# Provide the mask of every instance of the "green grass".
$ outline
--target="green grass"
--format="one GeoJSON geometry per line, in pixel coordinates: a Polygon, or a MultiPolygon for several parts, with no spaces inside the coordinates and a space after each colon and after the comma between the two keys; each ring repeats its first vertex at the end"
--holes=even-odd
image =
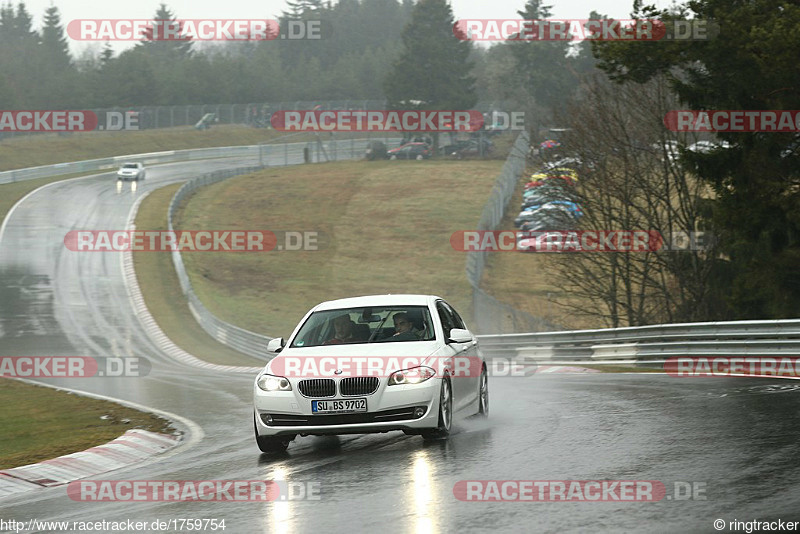
{"type": "Polygon", "coordinates": [[[159,417],[110,402],[83,397],[45,387],[31,385],[9,379],[0,379],[0,426],[3,430],[0,436],[0,470],[30,464],[79,451],[113,440],[128,430],[136,428],[163,433],[174,433],[169,422],[159,417]]]}
{"type": "MultiPolygon", "coordinates": [[[[38,134],[4,139],[0,143],[0,171],[132,154],[184,149],[257,144],[270,141],[285,134],[273,130],[259,129],[241,125],[222,125],[201,132],[190,127],[150,130],[111,132],[90,132],[61,135],[55,134],[38,134]]],[[[292,141],[300,141],[292,137],[292,141]]]]}
{"type": "MultiPolygon", "coordinates": [[[[240,353],[218,342],[207,334],[196,321],[190,311],[179,284],[169,252],[160,252],[136,251],[134,255],[134,265],[143,295],[148,308],[161,329],[173,342],[186,351],[203,360],[222,365],[261,366],[263,361],[240,353]]],[[[137,230],[167,231],[167,209],[171,199],[181,184],[173,184],[159,189],[150,194],[141,204],[135,222],[137,230]]]]}
{"type": "Polygon", "coordinates": [[[238,326],[275,337],[288,335],[306,310],[322,301],[356,295],[380,293],[431,293],[449,300],[468,318],[471,314],[471,289],[465,277],[465,254],[452,249],[449,238],[455,231],[475,228],[502,165],[502,160],[482,161],[343,162],[270,169],[247,176],[231,179],[199,190],[181,209],[176,222],[177,229],[232,229],[314,231],[320,233],[321,250],[250,253],[185,253],[183,257],[197,295],[215,315],[238,326]]]}

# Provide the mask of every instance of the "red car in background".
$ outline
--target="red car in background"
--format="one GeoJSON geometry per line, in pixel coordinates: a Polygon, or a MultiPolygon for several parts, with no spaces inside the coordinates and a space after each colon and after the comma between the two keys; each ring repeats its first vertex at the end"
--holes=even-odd
{"type": "Polygon", "coordinates": [[[392,160],[401,159],[413,159],[420,160],[429,158],[431,155],[431,148],[425,143],[414,142],[412,143],[408,143],[400,147],[392,149],[387,151],[387,157],[392,160]]]}

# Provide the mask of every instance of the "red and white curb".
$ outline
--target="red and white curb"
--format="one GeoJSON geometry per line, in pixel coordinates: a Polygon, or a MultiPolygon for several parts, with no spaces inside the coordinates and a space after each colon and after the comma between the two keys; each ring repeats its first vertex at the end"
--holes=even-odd
{"type": "Polygon", "coordinates": [[[160,454],[178,445],[181,441],[179,437],[137,429],[131,429],[118,438],[103,445],[38,463],[0,471],[0,498],[44,487],[59,486],[70,482],[131,465],[155,455],[160,454]]]}
{"type": "MultiPolygon", "coordinates": [[[[127,291],[137,317],[148,335],[160,350],[174,359],[190,366],[220,372],[229,372],[257,375],[264,367],[255,367],[233,366],[213,364],[199,359],[174,344],[160,328],[147,308],[139,286],[133,262],[133,251],[127,250],[122,253],[122,270],[127,291]]],[[[127,223],[126,228],[135,230],[134,220],[140,204],[148,194],[139,197],[131,209],[127,223]]]]}

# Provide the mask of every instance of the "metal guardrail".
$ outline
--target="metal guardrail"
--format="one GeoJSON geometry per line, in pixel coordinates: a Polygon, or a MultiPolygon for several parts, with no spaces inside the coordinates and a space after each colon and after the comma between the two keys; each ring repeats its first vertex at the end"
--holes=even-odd
{"type": "Polygon", "coordinates": [[[565,361],[588,360],[614,362],[618,360],[633,360],[645,362],[672,356],[767,356],[771,355],[800,356],[800,319],[762,320],[666,324],[605,329],[479,336],[482,349],[487,356],[499,356],[542,361],[565,361]]]}
{"type": "MultiPolygon", "coordinates": [[[[173,262],[182,291],[187,298],[190,311],[195,319],[208,334],[218,341],[245,354],[261,358],[268,358],[266,344],[272,338],[248,331],[219,319],[204,306],[193,290],[180,253],[176,248],[171,253],[173,262]]],[[[168,228],[169,232],[174,232],[173,219],[174,215],[182,200],[202,187],[225,180],[232,177],[251,173],[260,170],[262,166],[255,167],[243,167],[218,171],[200,176],[189,181],[180,188],[173,197],[168,208],[168,228]]]]}
{"type": "Polygon", "coordinates": [[[40,178],[53,177],[67,174],[116,169],[124,163],[132,161],[142,161],[145,165],[209,159],[238,157],[243,158],[250,157],[255,158],[264,156],[264,145],[251,145],[247,146],[218,147],[169,151],[128,155],[104,158],[36,167],[0,172],[0,184],[4,184],[40,178]]]}
{"type": "MultiPolygon", "coordinates": [[[[348,139],[277,145],[262,145],[260,166],[252,167],[243,167],[214,172],[197,177],[189,181],[180,188],[173,197],[168,208],[168,230],[174,232],[173,219],[180,202],[200,188],[236,176],[252,173],[278,161],[285,165],[304,163],[307,149],[311,162],[328,161],[340,159],[351,159],[365,156],[366,143],[371,139],[348,139]]],[[[172,258],[182,291],[188,300],[190,311],[204,330],[216,340],[241,352],[259,358],[268,359],[274,356],[266,351],[266,346],[271,337],[246,330],[226,322],[217,317],[206,308],[194,292],[179,251],[173,249],[172,258]]]]}
{"type": "Polygon", "coordinates": [[[293,143],[278,143],[274,141],[265,144],[179,150],[127,155],[13,170],[0,172],[0,185],[10,183],[40,178],[52,177],[76,173],[98,171],[110,171],[118,168],[125,162],[140,161],[146,165],[224,158],[247,158],[258,159],[260,165],[289,165],[303,162],[306,148],[311,162],[332,161],[363,156],[366,148],[365,143],[372,140],[381,140],[388,144],[399,140],[400,137],[373,136],[369,138],[309,141],[293,143]]]}

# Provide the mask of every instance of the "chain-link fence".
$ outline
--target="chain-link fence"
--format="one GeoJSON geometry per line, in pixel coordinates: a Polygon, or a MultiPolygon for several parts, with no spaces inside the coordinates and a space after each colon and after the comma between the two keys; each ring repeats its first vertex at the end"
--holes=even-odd
{"type": "MultiPolygon", "coordinates": [[[[496,299],[481,289],[480,284],[486,265],[487,251],[469,251],[467,255],[466,274],[472,288],[473,320],[476,333],[483,334],[495,334],[525,332],[535,332],[555,329],[556,327],[543,319],[530,315],[496,299]]],[[[517,138],[496,181],[489,199],[484,207],[477,231],[494,231],[503,219],[507,207],[526,165],[526,160],[530,147],[528,131],[523,131],[517,138]]]]}
{"type": "MultiPolygon", "coordinates": [[[[334,100],[332,101],[295,101],[271,103],[227,104],[205,104],[201,105],[118,107],[92,110],[98,117],[98,124],[103,125],[111,124],[114,120],[132,113],[136,114],[139,129],[172,128],[186,126],[195,126],[199,128],[211,127],[216,124],[238,124],[264,128],[269,127],[272,114],[278,111],[297,110],[385,110],[387,104],[386,100],[334,100]]],[[[486,113],[493,111],[511,111],[510,103],[502,101],[481,101],[473,109],[486,113]]]]}
{"type": "MultiPolygon", "coordinates": [[[[97,129],[107,131],[134,129],[142,130],[149,129],[190,127],[201,129],[211,128],[217,125],[244,125],[256,128],[271,128],[270,121],[272,114],[278,111],[297,110],[385,110],[387,104],[386,100],[335,100],[331,101],[296,101],[269,103],[184,105],[164,106],[137,106],[104,108],[91,110],[97,117],[97,129]]],[[[513,110],[513,104],[503,101],[481,101],[472,109],[488,114],[493,111],[507,112],[513,110]]],[[[35,135],[39,132],[24,132],[0,131],[0,139],[22,135],[35,135]]],[[[70,135],[70,132],[59,132],[59,135],[70,135]]],[[[492,120],[487,115],[487,123],[492,120]]]]}

